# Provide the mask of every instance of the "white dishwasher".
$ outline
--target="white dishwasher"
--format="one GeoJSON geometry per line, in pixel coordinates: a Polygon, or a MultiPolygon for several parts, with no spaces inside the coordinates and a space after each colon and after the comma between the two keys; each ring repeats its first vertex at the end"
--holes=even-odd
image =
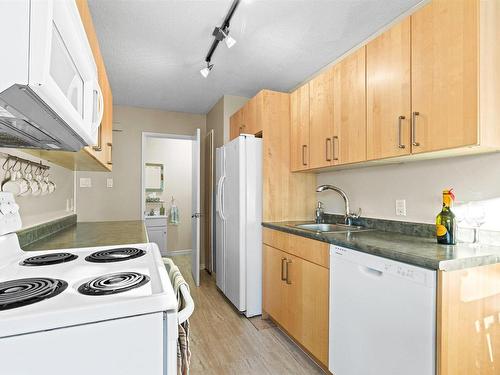
{"type": "Polygon", "coordinates": [[[336,375],[435,375],[436,305],[436,273],[437,272],[353,250],[331,245],[330,253],[329,370],[336,375]]]}

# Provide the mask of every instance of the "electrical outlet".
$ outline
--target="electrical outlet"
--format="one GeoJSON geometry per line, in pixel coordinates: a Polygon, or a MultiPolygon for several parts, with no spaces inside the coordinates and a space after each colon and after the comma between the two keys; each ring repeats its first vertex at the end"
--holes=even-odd
{"type": "Polygon", "coordinates": [[[80,178],[80,188],[88,188],[92,187],[91,178],[80,178]]]}
{"type": "Polygon", "coordinates": [[[396,200],[395,208],[397,217],[398,216],[406,216],[406,200],[396,200]]]}
{"type": "Polygon", "coordinates": [[[111,178],[107,178],[107,188],[113,188],[113,179],[111,178]]]}

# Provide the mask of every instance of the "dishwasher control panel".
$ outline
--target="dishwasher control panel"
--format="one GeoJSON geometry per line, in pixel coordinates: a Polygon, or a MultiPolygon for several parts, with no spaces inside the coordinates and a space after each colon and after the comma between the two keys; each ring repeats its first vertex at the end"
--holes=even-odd
{"type": "Polygon", "coordinates": [[[430,270],[374,255],[334,245],[331,245],[330,250],[330,257],[337,257],[353,263],[357,263],[360,268],[375,275],[382,277],[385,275],[390,275],[414,281],[414,282],[432,287],[435,287],[436,283],[436,273],[434,270],[430,270]]]}

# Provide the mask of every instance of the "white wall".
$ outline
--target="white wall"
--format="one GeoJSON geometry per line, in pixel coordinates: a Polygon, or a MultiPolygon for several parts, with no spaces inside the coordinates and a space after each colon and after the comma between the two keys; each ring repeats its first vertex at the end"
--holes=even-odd
{"type": "Polygon", "coordinates": [[[226,95],[222,98],[224,99],[224,144],[229,142],[230,136],[230,116],[240,109],[249,99],[245,97],[226,95]]]}
{"type": "MultiPolygon", "coordinates": [[[[73,200],[74,196],[74,172],[70,170],[42,161],[46,165],[50,165],[50,178],[56,183],[57,187],[53,194],[41,196],[34,196],[16,197],[16,201],[20,207],[20,212],[24,228],[50,221],[74,213],[73,211],[66,211],[67,200],[73,200]]],[[[0,148],[0,152],[17,156],[30,160],[38,162],[41,160],[19,150],[15,149],[0,148]]],[[[0,153],[0,167],[3,165],[6,159],[4,155],[0,153]]],[[[0,181],[4,181],[5,171],[0,169],[0,181]]]]}
{"type": "MultiPolygon", "coordinates": [[[[377,218],[427,223],[434,223],[435,217],[441,208],[442,198],[442,189],[454,187],[458,202],[464,202],[486,200],[500,198],[500,153],[492,154],[413,162],[402,164],[370,167],[331,172],[318,174],[318,184],[332,184],[345,190],[351,202],[351,210],[354,211],[361,207],[363,211],[363,216],[377,218]],[[405,199],[407,207],[407,216],[395,216],[395,199],[405,199]]],[[[334,192],[328,191],[317,194],[317,199],[325,202],[325,211],[333,213],[343,213],[344,207],[342,199],[334,192]]]]}
{"type": "Polygon", "coordinates": [[[155,195],[165,202],[166,213],[168,213],[172,196],[174,197],[180,214],[180,222],[178,226],[168,225],[167,234],[167,248],[169,252],[172,251],[191,249],[191,235],[192,229],[191,224],[192,202],[192,147],[193,141],[189,140],[184,140],[161,138],[148,138],[146,140],[146,146],[144,154],[145,163],[154,163],[163,164],[164,168],[164,191],[155,195]]]}
{"type": "MultiPolygon", "coordinates": [[[[141,180],[142,167],[141,163],[142,143],[142,132],[148,132],[187,135],[194,135],[197,128],[201,128],[201,139],[205,137],[205,115],[199,115],[141,108],[136,107],[114,106],[113,139],[113,172],[77,172],[77,178],[88,177],[92,178],[92,188],[81,188],[77,185],[77,203],[78,221],[85,222],[85,221],[142,220],[141,201],[142,203],[141,180]],[[106,178],[113,178],[114,188],[106,188],[106,178]]],[[[204,153],[202,148],[201,155],[201,181],[203,181],[203,157],[204,153]]],[[[202,185],[201,199],[203,204],[204,195],[202,185]]]]}

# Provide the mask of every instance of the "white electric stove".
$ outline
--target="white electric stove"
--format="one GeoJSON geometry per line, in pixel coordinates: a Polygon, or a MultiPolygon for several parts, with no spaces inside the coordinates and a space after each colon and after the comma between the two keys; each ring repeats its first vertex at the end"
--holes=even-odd
{"type": "Polygon", "coordinates": [[[28,252],[21,250],[15,231],[22,227],[17,207],[11,194],[0,193],[0,373],[8,375],[86,375],[90,374],[123,375],[141,374],[154,375],[172,375],[177,373],[177,311],[178,303],[156,244],[133,244],[120,246],[28,252]]]}

